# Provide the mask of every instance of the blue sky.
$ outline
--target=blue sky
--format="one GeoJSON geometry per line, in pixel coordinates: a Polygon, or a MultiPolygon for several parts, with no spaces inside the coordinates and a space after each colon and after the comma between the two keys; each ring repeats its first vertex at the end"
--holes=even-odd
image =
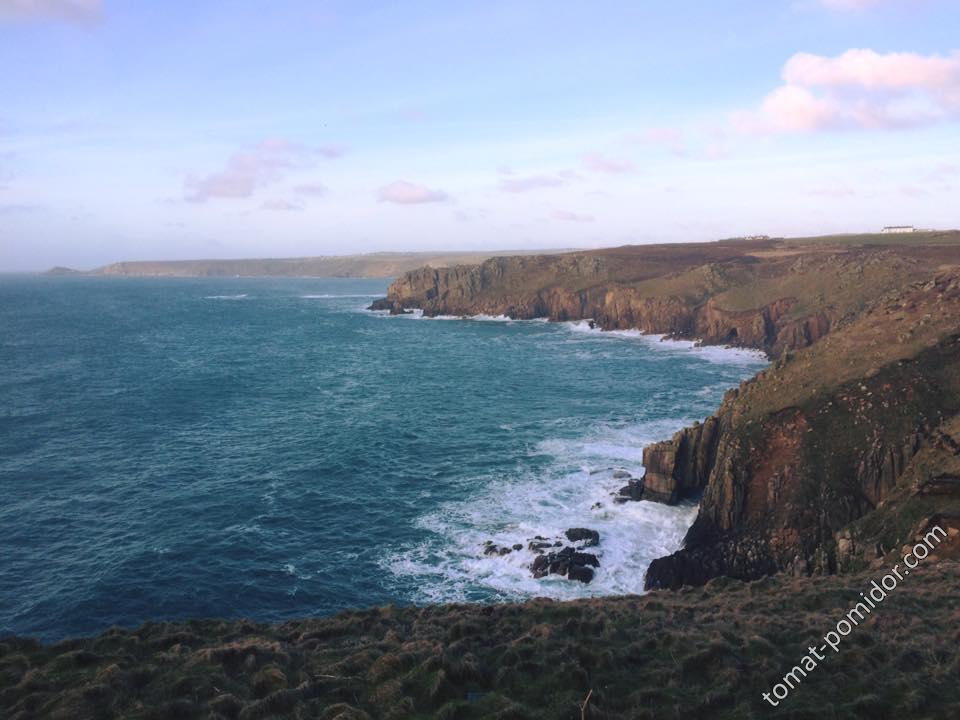
{"type": "Polygon", "coordinates": [[[950,0],[795,0],[632,2],[174,2],[154,3],[114,0],[0,0],[0,270],[33,270],[59,264],[85,268],[117,260],[312,255],[394,250],[591,247],[660,241],[689,241],[758,233],[793,235],[876,229],[886,224],[956,227],[960,173],[960,4],[950,0]]]}

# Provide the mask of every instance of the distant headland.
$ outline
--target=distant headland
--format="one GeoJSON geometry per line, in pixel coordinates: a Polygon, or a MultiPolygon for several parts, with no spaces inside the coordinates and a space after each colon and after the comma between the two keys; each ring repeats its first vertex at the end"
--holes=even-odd
{"type": "MultiPolygon", "coordinates": [[[[494,251],[408,252],[382,252],[365,254],[287,258],[127,261],[113,263],[87,271],[58,266],[46,271],[45,275],[58,276],[186,277],[305,277],[390,278],[424,266],[440,267],[479,263],[493,256],[512,256],[530,254],[530,250],[498,250],[494,251]]],[[[570,250],[544,250],[539,252],[545,254],[562,253],[570,250]]]]}

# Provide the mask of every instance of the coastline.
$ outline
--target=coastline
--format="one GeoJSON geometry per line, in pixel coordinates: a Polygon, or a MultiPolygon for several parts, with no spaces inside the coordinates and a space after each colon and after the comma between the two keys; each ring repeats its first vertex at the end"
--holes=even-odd
{"type": "MultiPolygon", "coordinates": [[[[548,299],[560,314],[593,302],[608,308],[602,327],[619,331],[649,310],[651,319],[636,326],[674,325],[673,338],[707,322],[707,348],[735,329],[738,346],[763,335],[766,352],[785,343],[775,362],[727,394],[713,417],[651,447],[655,480],[676,483],[670,494],[703,491],[703,500],[684,549],[659,560],[652,593],[574,601],[374,608],[273,625],[218,620],[157,623],[44,646],[23,638],[0,638],[0,706],[19,718],[40,714],[87,718],[106,705],[125,717],[256,717],[303,714],[348,720],[387,717],[558,717],[590,693],[607,718],[654,718],[667,706],[677,713],[732,719],[768,713],[760,694],[850,602],[850,587],[861,588],[934,521],[955,541],[960,534],[960,506],[955,479],[960,474],[960,265],[954,248],[853,251],[747,262],[707,300],[698,295],[696,313],[662,293],[676,289],[677,277],[623,286],[623,277],[555,291],[556,271],[569,271],[571,263],[558,259],[539,286],[509,292],[481,283],[457,300],[495,317],[504,304],[533,310],[548,299]],[[753,309],[724,310],[714,294],[727,303],[754,303],[753,309]]],[[[854,717],[951,713],[960,709],[956,682],[956,639],[949,631],[960,585],[960,545],[945,543],[897,596],[900,611],[889,611],[830,670],[810,677],[790,704],[790,713],[817,718],[838,711],[854,717]],[[898,679],[878,693],[875,676],[898,679]]],[[[445,281],[430,270],[424,292],[439,288],[455,297],[484,271],[458,270],[445,281]]],[[[514,287],[523,262],[504,270],[514,287]]],[[[690,271],[694,277],[717,277],[713,267],[690,271]]]]}
{"type": "Polygon", "coordinates": [[[669,504],[702,494],[701,508],[681,550],[652,562],[645,585],[651,589],[703,584],[718,575],[748,580],[783,571],[805,576],[847,571],[877,562],[872,546],[888,551],[911,536],[918,521],[931,522],[936,507],[929,493],[949,494],[948,507],[960,506],[939,476],[954,477],[951,454],[959,428],[941,424],[960,410],[952,361],[960,298],[955,246],[905,243],[869,246],[768,241],[760,244],[724,242],[698,246],[625,247],[553,257],[495,258],[475,266],[415,270],[397,279],[372,307],[398,315],[417,307],[426,315],[501,315],[521,319],[546,316],[555,321],[593,319],[604,330],[622,331],[640,328],[676,339],[759,349],[775,362],[728,393],[712,417],[644,450],[646,472],[638,489],[645,497],[669,504]],[[890,523],[880,544],[869,516],[881,505],[890,523]],[[891,318],[899,331],[893,344],[876,340],[892,331],[891,318]],[[931,382],[950,389],[944,394],[931,391],[931,382]],[[818,515],[807,511],[812,506],[826,508],[818,515]]]}
{"type": "MultiPolygon", "coordinates": [[[[644,593],[643,580],[650,563],[656,558],[677,551],[698,514],[698,493],[666,504],[623,495],[624,485],[638,482],[645,475],[641,456],[645,448],[667,441],[691,423],[698,424],[712,416],[719,407],[719,402],[700,417],[685,413],[668,426],[659,421],[654,428],[644,428],[631,453],[623,455],[611,468],[584,468],[585,478],[577,483],[590,482],[590,488],[577,489],[584,496],[583,507],[571,507],[563,524],[553,517],[546,530],[534,520],[524,524],[526,530],[487,535],[474,539],[478,556],[471,571],[486,577],[505,593],[507,601],[519,601],[526,597],[544,595],[560,600],[644,593]],[[594,581],[585,586],[551,574],[537,581],[530,578],[530,564],[537,556],[527,554],[527,546],[542,533],[553,541],[562,537],[564,527],[588,527],[598,529],[603,539],[613,518],[617,531],[614,537],[590,550],[600,559],[600,572],[611,578],[597,587],[594,581]],[[625,536],[664,538],[655,542],[662,549],[637,565],[635,551],[624,554],[625,536]],[[510,553],[505,557],[483,558],[483,540],[503,548],[523,546],[523,551],[510,553]],[[493,578],[508,570],[513,575],[527,576],[522,594],[517,598],[517,579],[506,585],[493,578]],[[681,522],[678,532],[672,525],[681,522]]],[[[469,316],[443,315],[425,315],[416,308],[402,314],[367,308],[367,312],[386,318],[509,324],[548,323],[574,335],[636,344],[637,351],[661,354],[664,359],[691,357],[701,361],[728,366],[756,366],[760,372],[770,361],[762,350],[713,344],[632,329],[604,330],[590,319],[559,321],[548,318],[516,318],[481,314],[469,316]]],[[[466,600],[434,588],[430,594],[413,601],[417,604],[466,600]]],[[[737,389],[738,381],[723,385],[720,394],[737,389]]],[[[567,485],[564,479],[554,479],[549,486],[567,485]]],[[[618,440],[597,438],[596,442],[617,444],[618,440]]],[[[739,384],[754,380],[755,374],[739,379],[739,384]]],[[[502,491],[515,497],[520,488],[502,491]]],[[[716,394],[717,386],[713,385],[709,391],[716,394]]],[[[419,565],[419,572],[426,572],[425,566],[419,565]]]]}

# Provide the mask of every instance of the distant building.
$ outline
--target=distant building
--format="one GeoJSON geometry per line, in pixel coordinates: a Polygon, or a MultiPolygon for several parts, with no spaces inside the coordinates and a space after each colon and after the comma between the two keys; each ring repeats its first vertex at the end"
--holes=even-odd
{"type": "Polygon", "coordinates": [[[896,234],[913,233],[917,231],[914,226],[887,226],[882,229],[881,234],[896,234]]]}
{"type": "Polygon", "coordinates": [[[750,235],[746,236],[743,236],[742,239],[748,241],[752,241],[769,240],[771,236],[765,235],[750,235]]]}

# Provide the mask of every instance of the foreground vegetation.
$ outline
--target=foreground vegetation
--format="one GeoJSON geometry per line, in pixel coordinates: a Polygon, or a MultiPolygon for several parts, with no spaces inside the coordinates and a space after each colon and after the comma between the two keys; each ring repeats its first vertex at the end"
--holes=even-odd
{"type": "Polygon", "coordinates": [[[48,647],[23,639],[0,640],[0,716],[7,718],[312,718],[350,720],[369,718],[581,718],[580,704],[590,693],[585,718],[726,718],[905,719],[960,718],[960,564],[948,561],[924,566],[899,587],[814,670],[775,708],[761,698],[837,622],[882,571],[811,579],[780,576],[747,583],[720,578],[703,587],[589,601],[403,608],[387,607],[277,625],[219,621],[148,624],[135,631],[111,630],[95,638],[70,640],[48,647]]]}

